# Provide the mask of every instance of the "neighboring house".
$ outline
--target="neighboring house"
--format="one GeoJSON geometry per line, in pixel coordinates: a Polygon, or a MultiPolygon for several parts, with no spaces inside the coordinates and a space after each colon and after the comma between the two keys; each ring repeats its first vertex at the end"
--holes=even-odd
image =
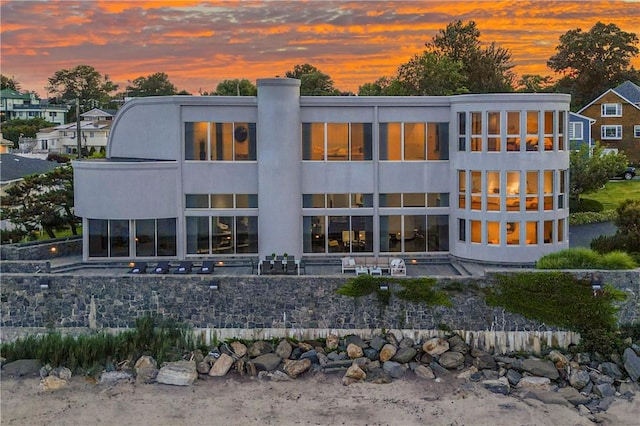
{"type": "MultiPolygon", "coordinates": [[[[4,153],[0,155],[0,195],[4,196],[8,188],[22,181],[26,176],[45,173],[62,165],[57,163],[39,159],[29,158],[12,154],[4,153]]],[[[11,228],[11,224],[4,220],[0,220],[0,229],[7,229],[11,228]]]]}
{"type": "Polygon", "coordinates": [[[0,116],[3,121],[17,119],[30,119],[39,117],[55,124],[64,124],[66,121],[66,115],[69,110],[69,106],[63,105],[49,104],[47,100],[42,100],[37,98],[35,93],[22,93],[8,88],[0,91],[0,116]]]}
{"type": "Polygon", "coordinates": [[[84,260],[223,259],[230,256],[268,256],[272,253],[309,257],[342,256],[347,254],[392,255],[408,258],[442,256],[494,263],[532,263],[545,254],[568,248],[569,178],[568,110],[571,96],[563,94],[481,94],[450,96],[372,97],[323,97],[301,96],[299,79],[274,78],[257,80],[257,97],[181,96],[136,98],[124,104],[114,121],[107,148],[107,159],[74,161],[75,214],[83,218],[84,260]]]}
{"type": "Polygon", "coordinates": [[[570,112],[569,115],[569,135],[570,147],[573,149],[579,150],[582,145],[587,145],[590,151],[594,141],[591,134],[591,129],[596,120],[576,113],[570,112]]]}
{"type": "MultiPolygon", "coordinates": [[[[115,115],[116,111],[112,110],[105,110],[96,108],[81,114],[81,142],[82,148],[88,151],[98,151],[105,150],[112,122],[115,115]]],[[[77,152],[77,141],[76,137],[77,129],[77,123],[73,122],[52,128],[43,129],[36,134],[37,142],[34,152],[46,152],[68,154],[72,154],[77,152]]]]}
{"type": "Polygon", "coordinates": [[[8,140],[4,138],[1,132],[0,133],[0,153],[8,153],[10,149],[12,149],[14,145],[13,141],[8,140]]]}
{"type": "Polygon", "coordinates": [[[595,139],[600,141],[604,147],[624,153],[632,164],[640,163],[640,87],[630,81],[626,81],[615,88],[608,90],[586,106],[577,112],[581,115],[595,119],[593,127],[595,139]]]}

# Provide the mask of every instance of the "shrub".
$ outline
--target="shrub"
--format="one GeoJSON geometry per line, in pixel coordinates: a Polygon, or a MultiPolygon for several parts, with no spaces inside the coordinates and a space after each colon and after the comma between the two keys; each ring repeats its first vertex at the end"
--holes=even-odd
{"type": "Polygon", "coordinates": [[[596,329],[612,331],[616,329],[617,320],[615,314],[617,309],[613,303],[624,299],[625,293],[606,285],[602,294],[595,297],[590,280],[584,279],[578,279],[569,273],[559,272],[538,272],[534,273],[498,274],[496,286],[487,289],[486,302],[491,306],[500,306],[511,312],[519,314],[530,319],[584,333],[596,329]]]}
{"type": "Polygon", "coordinates": [[[590,249],[582,248],[575,248],[560,251],[546,255],[540,258],[536,264],[536,269],[594,269],[621,270],[632,269],[636,267],[634,260],[626,253],[617,251],[603,255],[590,249]]]}
{"type": "Polygon", "coordinates": [[[604,209],[604,207],[600,201],[584,198],[577,202],[573,199],[570,200],[570,210],[572,213],[585,212],[602,212],[604,209]]]}
{"type": "Polygon", "coordinates": [[[389,304],[391,296],[394,295],[400,299],[414,303],[430,306],[436,305],[447,306],[452,306],[448,296],[444,291],[436,289],[437,280],[430,278],[415,278],[411,279],[405,278],[401,279],[386,277],[376,277],[369,275],[360,275],[349,280],[335,292],[342,295],[352,297],[360,297],[369,295],[375,293],[380,303],[385,305],[389,304]],[[398,291],[394,292],[389,284],[395,284],[402,288],[398,291]],[[389,286],[387,290],[380,290],[380,284],[386,284],[389,286]]]}
{"type": "Polygon", "coordinates": [[[612,221],[617,218],[617,214],[615,210],[609,210],[602,212],[586,212],[570,213],[569,218],[569,225],[580,225],[612,221]]]}

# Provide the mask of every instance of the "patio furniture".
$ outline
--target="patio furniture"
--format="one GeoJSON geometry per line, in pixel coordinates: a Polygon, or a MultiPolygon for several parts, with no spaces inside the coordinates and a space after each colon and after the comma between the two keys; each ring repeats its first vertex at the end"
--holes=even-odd
{"type": "Polygon", "coordinates": [[[169,262],[167,261],[160,261],[153,270],[154,273],[159,274],[165,274],[169,272],[170,266],[169,262]]]}
{"type": "Polygon", "coordinates": [[[146,274],[147,270],[147,263],[145,262],[135,262],[129,272],[129,273],[134,274],[146,274]]]}
{"type": "Polygon", "coordinates": [[[357,266],[355,270],[355,272],[356,276],[363,275],[368,275],[369,273],[369,268],[368,268],[365,266],[357,266]]]}
{"type": "Polygon", "coordinates": [[[190,261],[184,261],[180,262],[178,267],[174,270],[174,274],[187,274],[191,273],[192,269],[192,262],[190,261]]]}
{"type": "Polygon", "coordinates": [[[342,265],[342,273],[344,273],[348,271],[355,271],[357,266],[356,263],[355,259],[352,257],[344,257],[341,259],[342,265]]]}
{"type": "Polygon", "coordinates": [[[390,275],[393,276],[406,276],[406,265],[403,259],[399,258],[393,258],[390,262],[390,275]]]}
{"type": "Polygon", "coordinates": [[[209,274],[213,273],[214,269],[215,262],[213,261],[203,261],[202,265],[197,272],[197,274],[209,274]]]}
{"type": "Polygon", "coordinates": [[[369,270],[369,274],[371,275],[375,275],[382,276],[382,268],[378,266],[374,266],[376,267],[370,267],[369,270]]]}

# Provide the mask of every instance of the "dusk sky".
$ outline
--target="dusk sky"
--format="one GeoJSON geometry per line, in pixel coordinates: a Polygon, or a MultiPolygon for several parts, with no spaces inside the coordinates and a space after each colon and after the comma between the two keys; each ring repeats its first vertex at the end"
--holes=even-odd
{"type": "MultiPolygon", "coordinates": [[[[224,79],[245,78],[255,83],[256,78],[282,76],[297,64],[310,63],[332,77],[336,89],[357,92],[359,86],[385,76],[393,76],[399,66],[426,49],[423,45],[453,20],[476,21],[484,43],[494,42],[511,51],[516,74],[538,74],[559,77],[546,67],[547,59],[554,54],[561,35],[572,29],[587,31],[597,22],[614,23],[623,30],[640,35],[640,1],[371,1],[110,1],[48,1],[0,0],[1,10],[0,48],[0,73],[18,80],[23,90],[35,91],[44,97],[48,79],[57,71],[85,64],[108,76],[123,91],[129,80],[159,72],[165,72],[178,89],[197,94],[199,90],[211,92],[224,79]]],[[[636,57],[633,64],[640,69],[640,58],[636,57]]]]}

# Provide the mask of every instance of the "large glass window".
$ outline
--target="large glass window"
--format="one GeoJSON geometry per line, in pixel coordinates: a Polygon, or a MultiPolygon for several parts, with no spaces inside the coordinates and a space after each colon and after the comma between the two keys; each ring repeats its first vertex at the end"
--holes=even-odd
{"type": "Polygon", "coordinates": [[[237,123],[229,122],[225,123],[207,122],[185,122],[185,160],[238,161],[256,160],[256,123],[237,123]]]}
{"type": "Polygon", "coordinates": [[[303,251],[306,253],[325,253],[325,216],[303,216],[303,251]]]}
{"type": "Polygon", "coordinates": [[[501,151],[501,139],[500,112],[488,112],[487,115],[487,150],[491,152],[501,151]]]}
{"type": "Polygon", "coordinates": [[[322,161],[357,161],[372,160],[372,123],[302,123],[302,150],[303,160],[322,161]]]}
{"type": "Polygon", "coordinates": [[[187,216],[186,219],[187,241],[187,254],[210,254],[209,225],[209,217],[205,216],[199,217],[193,217],[187,216]]]}
{"type": "Polygon", "coordinates": [[[471,171],[471,210],[481,210],[482,204],[481,205],[482,197],[482,172],[478,171],[471,171]]]}
{"type": "Polygon", "coordinates": [[[500,211],[500,172],[496,171],[487,171],[487,211],[500,211]]]}
{"type": "Polygon", "coordinates": [[[601,128],[601,138],[604,139],[612,140],[622,139],[622,125],[602,125],[601,128]]]}
{"type": "Polygon", "coordinates": [[[466,219],[460,218],[458,220],[458,237],[459,241],[464,242],[466,242],[466,219]]]}
{"type": "Polygon", "coordinates": [[[622,104],[618,103],[606,103],[601,105],[601,116],[604,117],[621,117],[622,115],[622,104]]]}
{"type": "Polygon", "coordinates": [[[544,210],[548,211],[549,210],[553,210],[553,202],[554,180],[554,170],[544,170],[544,210]]]}
{"type": "Polygon", "coordinates": [[[520,226],[519,222],[506,222],[506,235],[507,245],[515,245],[520,244],[520,226]]]}
{"type": "Polygon", "coordinates": [[[425,123],[404,123],[404,160],[410,161],[426,160],[426,138],[425,123]]]}
{"type": "Polygon", "coordinates": [[[487,243],[490,245],[500,245],[500,222],[494,221],[486,221],[487,231],[487,243]]]}
{"type": "Polygon", "coordinates": [[[156,223],[157,227],[157,256],[176,256],[177,252],[177,222],[176,218],[168,218],[164,219],[157,219],[156,223]]]}
{"type": "Polygon", "coordinates": [[[145,220],[135,220],[135,251],[137,257],[150,256],[156,256],[156,225],[155,220],[151,219],[145,220]]]}
{"type": "Polygon", "coordinates": [[[402,127],[401,123],[380,123],[379,127],[380,149],[380,160],[399,161],[402,159],[402,127]]]}
{"type": "Polygon", "coordinates": [[[526,128],[527,132],[526,141],[526,151],[539,151],[539,121],[540,111],[527,111],[527,119],[526,128]]]}
{"type": "MultiPolygon", "coordinates": [[[[327,218],[328,228],[327,232],[328,238],[328,245],[327,249],[329,253],[350,252],[373,252],[373,217],[369,216],[330,216],[327,218]]],[[[304,248],[308,250],[308,243],[304,248]]],[[[320,246],[315,248],[319,250],[320,246]]],[[[307,220],[307,226],[309,225],[307,220]]]]}
{"type": "Polygon", "coordinates": [[[302,123],[302,142],[303,160],[319,161],[324,160],[324,123],[302,123]]]}
{"type": "Polygon", "coordinates": [[[481,221],[476,220],[472,220],[470,221],[471,229],[471,242],[474,243],[481,243],[482,241],[482,225],[481,221]]]}
{"type": "Polygon", "coordinates": [[[429,215],[427,218],[427,225],[428,223],[427,234],[428,242],[427,251],[431,252],[436,251],[449,251],[449,215],[429,215]]]}
{"type": "Polygon", "coordinates": [[[234,252],[233,247],[234,249],[233,217],[225,216],[215,216],[211,218],[212,242],[212,249],[213,253],[230,254],[234,252]]]}
{"type": "Polygon", "coordinates": [[[554,111],[544,111],[544,150],[549,151],[553,150],[554,130],[555,124],[554,120],[555,116],[554,111]]]}
{"type": "Polygon", "coordinates": [[[380,252],[401,252],[402,248],[401,240],[402,238],[402,216],[398,215],[391,215],[387,216],[380,216],[380,252]]]}
{"type": "Polygon", "coordinates": [[[427,123],[427,160],[449,160],[449,123],[427,123]]]}
{"type": "Polygon", "coordinates": [[[553,221],[551,220],[546,220],[548,221],[544,221],[543,240],[545,244],[548,244],[553,242],[553,221]]]}
{"type": "Polygon", "coordinates": [[[539,192],[538,185],[538,181],[539,171],[526,171],[526,211],[538,211],[538,196],[539,192]]]}
{"type": "Polygon", "coordinates": [[[458,151],[466,151],[466,112],[458,112],[458,151]]]}
{"type": "Polygon", "coordinates": [[[471,112],[471,151],[482,151],[482,112],[471,112]]]}
{"type": "Polygon", "coordinates": [[[526,223],[526,244],[529,245],[533,245],[537,244],[538,240],[538,222],[532,221],[530,221],[526,223]]]}
{"type": "Polygon", "coordinates": [[[191,217],[187,216],[186,220],[187,232],[187,254],[223,254],[246,253],[257,253],[258,240],[257,217],[253,216],[213,216],[191,217]]]}
{"type": "Polygon", "coordinates": [[[236,253],[258,253],[258,218],[255,216],[239,216],[235,218],[236,222],[236,253]]]}
{"type": "Polygon", "coordinates": [[[520,211],[520,172],[516,171],[507,171],[507,195],[506,201],[507,211],[520,211]]]}
{"type": "Polygon", "coordinates": [[[88,219],[89,235],[89,257],[109,257],[108,248],[108,220],[96,219],[88,219]]]}
{"type": "Polygon", "coordinates": [[[379,207],[402,207],[402,193],[385,193],[379,195],[379,207]]]}
{"type": "Polygon", "coordinates": [[[109,222],[110,230],[109,228],[110,250],[110,257],[128,257],[130,252],[129,247],[129,220],[112,220],[109,222]]]}
{"type": "Polygon", "coordinates": [[[427,207],[449,207],[449,193],[427,193],[427,207]]]}
{"type": "Polygon", "coordinates": [[[520,129],[520,111],[508,111],[507,114],[507,151],[511,151],[516,152],[520,151],[521,142],[520,129]]]}
{"type": "Polygon", "coordinates": [[[567,150],[566,143],[565,132],[565,128],[566,112],[564,111],[559,111],[558,114],[558,150],[567,150]]]}
{"type": "Polygon", "coordinates": [[[459,199],[458,208],[463,209],[467,208],[466,207],[466,170],[458,170],[458,187],[459,199]]]}
{"type": "Polygon", "coordinates": [[[403,193],[403,207],[425,207],[425,193],[403,193]]]}

